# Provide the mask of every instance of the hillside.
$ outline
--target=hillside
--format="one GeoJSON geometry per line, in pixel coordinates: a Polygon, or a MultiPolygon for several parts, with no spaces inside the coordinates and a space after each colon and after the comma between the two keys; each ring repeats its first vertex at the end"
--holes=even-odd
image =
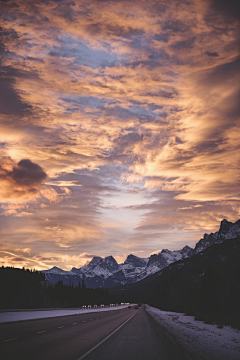
{"type": "Polygon", "coordinates": [[[240,236],[234,239],[226,240],[219,244],[214,244],[203,251],[189,258],[175,262],[149,278],[132,285],[112,288],[111,292],[130,299],[130,301],[143,301],[162,310],[182,312],[194,315],[199,319],[211,322],[214,321],[220,323],[229,324],[240,327],[240,312],[239,308],[240,300],[240,236]]]}

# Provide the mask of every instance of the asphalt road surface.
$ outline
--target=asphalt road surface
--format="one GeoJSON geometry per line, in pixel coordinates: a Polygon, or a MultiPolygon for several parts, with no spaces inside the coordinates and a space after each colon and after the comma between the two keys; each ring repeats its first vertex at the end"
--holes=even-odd
{"type": "Polygon", "coordinates": [[[166,338],[164,333],[145,311],[143,307],[138,310],[133,309],[125,309],[95,313],[90,313],[70,316],[0,324],[0,356],[1,360],[56,360],[135,360],[186,360],[180,349],[176,349],[166,338]]]}

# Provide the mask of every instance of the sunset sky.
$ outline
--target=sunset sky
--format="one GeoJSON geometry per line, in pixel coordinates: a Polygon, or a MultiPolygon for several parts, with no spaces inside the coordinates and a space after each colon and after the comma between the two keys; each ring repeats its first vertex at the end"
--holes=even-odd
{"type": "Polygon", "coordinates": [[[239,33],[239,2],[234,0],[144,1],[96,0],[1,0],[0,5],[1,12],[0,30],[1,74],[0,87],[0,265],[46,269],[56,265],[66,270],[83,265],[95,255],[104,257],[112,254],[120,264],[131,253],[143,258],[164,249],[177,250],[186,245],[194,246],[204,233],[218,231],[222,218],[234,222],[240,218],[240,192],[239,179],[240,141],[239,116],[240,112],[239,89],[240,80],[239,33]]]}

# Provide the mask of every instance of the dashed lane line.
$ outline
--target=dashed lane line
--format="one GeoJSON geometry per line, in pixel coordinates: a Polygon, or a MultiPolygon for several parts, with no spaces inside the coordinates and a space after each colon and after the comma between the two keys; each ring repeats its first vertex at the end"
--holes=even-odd
{"type": "MultiPolygon", "coordinates": [[[[101,316],[99,318],[91,319],[90,320],[102,319],[103,318],[110,316],[114,315],[113,314],[109,314],[111,315],[101,316]]],[[[7,342],[12,341],[17,339],[19,338],[13,338],[11,339],[3,340],[3,342],[7,342]]],[[[36,333],[41,334],[46,332],[48,331],[40,331],[36,333]]],[[[65,327],[63,326],[61,326],[57,328],[59,328],[60,329],[65,327]]],[[[83,321],[81,322],[85,323],[88,321],[83,321]]],[[[77,325],[77,323],[73,323],[73,325],[77,325]]]]}
{"type": "Polygon", "coordinates": [[[105,338],[96,345],[91,349],[81,356],[78,360],[82,360],[86,357],[97,348],[108,339],[114,334],[121,328],[137,314],[139,312],[137,312],[133,315],[127,320],[111,333],[105,338]]]}
{"type": "Polygon", "coordinates": [[[7,342],[12,341],[18,339],[16,338],[11,338],[13,339],[8,339],[3,341],[3,342],[7,342]]]}

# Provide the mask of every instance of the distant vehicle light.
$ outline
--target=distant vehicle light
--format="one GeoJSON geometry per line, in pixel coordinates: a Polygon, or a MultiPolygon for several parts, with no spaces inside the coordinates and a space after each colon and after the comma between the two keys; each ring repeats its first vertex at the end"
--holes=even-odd
{"type": "Polygon", "coordinates": [[[89,305],[88,304],[88,308],[91,308],[93,306],[89,305]]]}
{"type": "Polygon", "coordinates": [[[82,308],[85,309],[86,309],[86,305],[83,305],[82,308]]]}

